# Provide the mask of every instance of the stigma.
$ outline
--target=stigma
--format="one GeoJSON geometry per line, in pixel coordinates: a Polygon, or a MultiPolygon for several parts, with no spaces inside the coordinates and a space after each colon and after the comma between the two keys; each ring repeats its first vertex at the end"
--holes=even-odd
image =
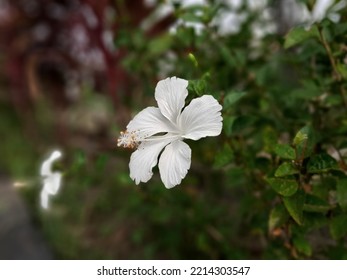
{"type": "Polygon", "coordinates": [[[136,132],[132,131],[131,132],[125,131],[126,132],[121,131],[120,134],[119,138],[117,140],[117,146],[120,147],[128,148],[133,149],[138,147],[140,143],[140,140],[136,132]]]}

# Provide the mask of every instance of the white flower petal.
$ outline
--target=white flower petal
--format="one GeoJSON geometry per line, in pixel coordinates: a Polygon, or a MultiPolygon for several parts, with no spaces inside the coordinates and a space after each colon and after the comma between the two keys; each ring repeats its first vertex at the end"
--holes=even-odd
{"type": "Polygon", "coordinates": [[[61,157],[62,155],[62,154],[59,150],[55,150],[51,155],[51,157],[50,157],[52,161],[53,161],[61,157]]]}
{"type": "Polygon", "coordinates": [[[313,8],[312,12],[312,16],[315,21],[321,21],[325,16],[327,12],[327,11],[332,4],[334,2],[331,0],[317,0],[313,8]]]}
{"type": "Polygon", "coordinates": [[[52,161],[51,163],[50,159],[47,160],[42,164],[40,174],[41,172],[41,176],[48,176],[52,173],[51,170],[52,161]]]}
{"type": "Polygon", "coordinates": [[[165,132],[172,132],[177,130],[160,112],[159,108],[153,107],[147,107],[136,115],[133,120],[131,120],[127,126],[127,130],[130,132],[132,131],[136,131],[146,136],[146,137],[151,136],[158,133],[165,132]]]}
{"type": "Polygon", "coordinates": [[[191,150],[189,146],[181,140],[177,140],[166,146],[160,158],[159,163],[159,169],[161,178],[166,188],[171,188],[181,183],[182,179],[186,176],[191,163],[191,150]]]}
{"type": "Polygon", "coordinates": [[[44,184],[43,189],[49,194],[53,195],[57,194],[61,184],[62,174],[57,172],[54,172],[49,176],[44,179],[44,184]]]}
{"type": "Polygon", "coordinates": [[[43,189],[40,194],[40,199],[41,197],[40,203],[41,201],[41,207],[45,209],[48,209],[49,205],[49,194],[43,189]]]}
{"type": "Polygon", "coordinates": [[[188,84],[188,81],[180,78],[172,77],[173,78],[168,78],[164,80],[159,81],[155,89],[155,98],[158,104],[160,110],[163,115],[174,124],[177,122],[177,118],[181,112],[182,108],[183,108],[185,103],[185,99],[188,94],[187,88],[188,84]]]}
{"type": "Polygon", "coordinates": [[[153,174],[152,169],[157,163],[159,154],[162,150],[169,142],[169,140],[165,141],[156,141],[144,142],[140,145],[136,151],[132,153],[129,164],[130,174],[131,179],[134,180],[137,185],[141,182],[145,182],[149,181],[153,174]]]}
{"type": "Polygon", "coordinates": [[[40,172],[42,176],[48,176],[52,174],[51,168],[53,161],[54,161],[62,156],[62,153],[60,151],[56,150],[57,151],[54,151],[46,161],[44,161],[41,167],[41,171],[40,172]]]}
{"type": "Polygon", "coordinates": [[[210,95],[204,95],[204,96],[194,99],[191,102],[183,111],[179,118],[179,126],[182,131],[184,138],[195,140],[208,136],[216,136],[220,134],[222,129],[222,118],[221,113],[222,107],[214,97],[210,95]]]}

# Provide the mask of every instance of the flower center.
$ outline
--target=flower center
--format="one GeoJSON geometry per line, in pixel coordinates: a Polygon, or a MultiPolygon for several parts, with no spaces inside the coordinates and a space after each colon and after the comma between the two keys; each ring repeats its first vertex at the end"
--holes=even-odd
{"type": "Polygon", "coordinates": [[[132,132],[124,131],[126,132],[121,131],[120,134],[119,138],[117,140],[117,146],[119,147],[121,146],[125,148],[129,148],[133,149],[138,147],[140,143],[140,138],[135,131],[130,131],[132,132]]]}
{"type": "Polygon", "coordinates": [[[183,136],[179,133],[169,133],[165,132],[156,134],[151,136],[147,134],[143,133],[139,131],[124,131],[126,132],[121,131],[120,134],[119,138],[117,140],[117,146],[120,147],[129,148],[131,149],[138,148],[139,145],[144,142],[161,141],[165,141],[169,140],[172,141],[183,138],[181,137],[183,136]]]}

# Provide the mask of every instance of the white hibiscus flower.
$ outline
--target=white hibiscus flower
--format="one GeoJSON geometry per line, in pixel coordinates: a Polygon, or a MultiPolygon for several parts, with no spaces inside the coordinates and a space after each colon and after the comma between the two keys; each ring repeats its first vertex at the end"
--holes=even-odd
{"type": "Polygon", "coordinates": [[[52,195],[56,195],[59,189],[61,184],[62,174],[59,172],[52,172],[52,170],[51,170],[53,162],[62,156],[62,153],[59,151],[54,151],[47,160],[44,161],[41,167],[41,169],[40,173],[43,178],[43,187],[41,191],[40,198],[41,196],[41,205],[44,209],[48,209],[49,207],[49,196],[52,195]]]}
{"type": "Polygon", "coordinates": [[[191,148],[182,140],[187,139],[197,140],[204,137],[211,136],[216,136],[220,134],[222,129],[222,118],[221,113],[222,107],[213,96],[206,95],[193,99],[190,104],[183,109],[188,92],[187,89],[188,81],[183,79],[172,77],[158,82],[155,91],[155,98],[159,107],[149,107],[139,112],[127,126],[127,130],[121,134],[118,140],[118,146],[130,148],[138,148],[131,155],[129,166],[130,170],[130,177],[134,180],[136,184],[149,181],[153,174],[152,169],[157,163],[160,154],[159,165],[160,176],[166,188],[171,188],[179,184],[186,175],[191,164],[191,148]]]}

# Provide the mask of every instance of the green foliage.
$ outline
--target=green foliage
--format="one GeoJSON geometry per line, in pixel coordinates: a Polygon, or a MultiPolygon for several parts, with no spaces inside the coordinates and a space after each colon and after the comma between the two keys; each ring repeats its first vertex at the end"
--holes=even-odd
{"type": "Polygon", "coordinates": [[[306,126],[304,127],[298,131],[293,140],[293,145],[295,146],[296,150],[297,158],[301,160],[302,160],[310,156],[313,152],[316,143],[315,134],[313,128],[310,126],[306,126]]]}
{"type": "Polygon", "coordinates": [[[300,191],[295,194],[295,195],[287,197],[283,197],[284,206],[285,206],[291,216],[297,224],[302,225],[303,225],[304,221],[303,211],[305,199],[305,195],[304,193],[300,191]]]}
{"type": "Polygon", "coordinates": [[[296,154],[295,149],[294,150],[291,146],[284,144],[276,144],[274,151],[280,158],[285,159],[289,159],[293,160],[296,158],[296,154]]]}
{"type": "Polygon", "coordinates": [[[347,234],[347,215],[345,214],[334,217],[334,218],[331,219],[330,226],[330,232],[333,238],[335,239],[339,239],[343,237],[347,234]]]}
{"type": "Polygon", "coordinates": [[[336,193],[337,201],[341,208],[345,211],[347,211],[347,178],[343,178],[337,182],[336,189],[336,193]]]}
{"type": "Polygon", "coordinates": [[[319,34],[317,26],[313,25],[313,26],[309,28],[299,27],[295,27],[289,31],[285,37],[284,48],[289,48],[294,46],[310,38],[318,38],[319,34]]]}
{"type": "Polygon", "coordinates": [[[276,169],[275,174],[276,177],[282,177],[292,175],[300,173],[299,172],[293,165],[292,163],[288,162],[284,162],[276,169]]]}
{"type": "Polygon", "coordinates": [[[287,223],[289,217],[288,213],[285,208],[282,204],[279,204],[272,209],[270,214],[269,217],[269,224],[268,222],[269,231],[272,232],[275,228],[283,226],[286,222],[287,223]]]}
{"type": "Polygon", "coordinates": [[[329,155],[327,154],[317,154],[313,156],[312,156],[309,161],[307,165],[307,171],[310,173],[320,173],[329,171],[333,169],[338,169],[338,166],[336,160],[329,155]]]}
{"type": "Polygon", "coordinates": [[[231,91],[224,97],[223,110],[228,110],[230,108],[237,102],[247,94],[244,92],[231,91]]]}
{"type": "Polygon", "coordinates": [[[284,179],[274,178],[270,178],[267,180],[273,189],[278,193],[283,196],[290,196],[294,194],[297,190],[298,189],[298,185],[296,181],[293,179],[284,179]]]}
{"type": "Polygon", "coordinates": [[[302,253],[308,257],[310,257],[312,254],[312,248],[310,244],[306,239],[301,236],[299,236],[293,239],[293,243],[294,247],[298,250],[298,252],[302,253]]]}
{"type": "MultiPolygon", "coordinates": [[[[189,81],[188,90],[190,90],[193,94],[194,92],[197,96],[201,96],[204,95],[208,91],[208,87],[210,80],[210,75],[207,71],[200,79],[195,80],[191,80],[189,81]]],[[[194,63],[194,65],[198,63],[193,55],[190,52],[189,57],[194,57],[193,61],[194,63]]]]}

